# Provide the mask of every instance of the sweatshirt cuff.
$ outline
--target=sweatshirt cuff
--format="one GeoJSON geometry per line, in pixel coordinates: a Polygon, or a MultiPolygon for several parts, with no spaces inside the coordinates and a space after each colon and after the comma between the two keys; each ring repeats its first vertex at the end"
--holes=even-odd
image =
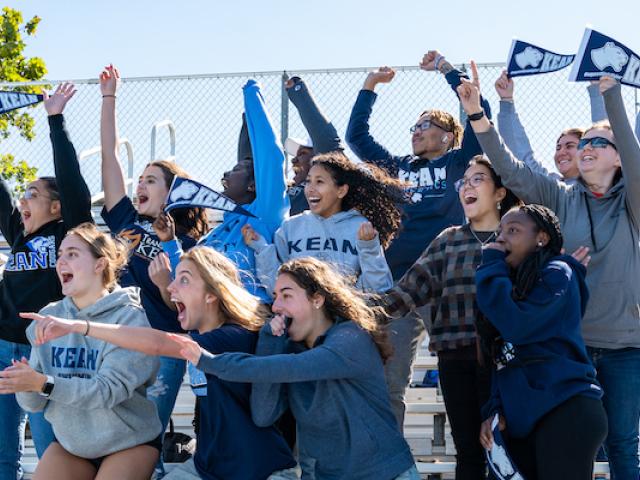
{"type": "Polygon", "coordinates": [[[496,261],[500,261],[500,260],[504,261],[506,257],[506,253],[496,249],[492,248],[482,248],[482,264],[484,264],[496,261]]]}
{"type": "Polygon", "coordinates": [[[621,84],[618,82],[617,84],[608,90],[603,93],[602,95],[604,98],[617,96],[621,96],[621,84]]]}
{"type": "Polygon", "coordinates": [[[254,251],[255,253],[259,253],[261,252],[269,245],[266,240],[263,236],[259,236],[258,240],[251,241],[248,247],[254,251]]]}
{"type": "Polygon", "coordinates": [[[361,89],[358,96],[360,98],[366,99],[367,102],[372,103],[377,99],[377,94],[373,91],[371,90],[361,89]]]}
{"type": "Polygon", "coordinates": [[[48,116],[48,120],[49,126],[51,130],[60,130],[64,128],[64,119],[63,114],[56,114],[54,115],[48,116]]]}
{"type": "Polygon", "coordinates": [[[499,114],[508,114],[512,115],[515,114],[515,105],[513,101],[500,100],[499,104],[500,108],[499,114]]]}
{"type": "Polygon", "coordinates": [[[181,246],[177,239],[175,239],[165,242],[161,242],[162,250],[170,257],[181,255],[183,252],[181,246]]]}
{"type": "Polygon", "coordinates": [[[380,247],[379,235],[377,233],[374,238],[370,240],[364,240],[356,239],[356,245],[359,251],[377,251],[380,247]]]}
{"type": "Polygon", "coordinates": [[[216,355],[213,354],[207,351],[203,351],[198,362],[196,366],[197,369],[203,372],[209,373],[213,373],[211,367],[213,362],[212,362],[216,355]]]}

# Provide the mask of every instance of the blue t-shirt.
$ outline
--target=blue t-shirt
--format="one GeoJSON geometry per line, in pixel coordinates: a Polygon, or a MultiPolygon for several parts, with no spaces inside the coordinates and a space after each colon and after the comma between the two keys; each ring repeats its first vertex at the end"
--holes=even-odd
{"type": "MultiPolygon", "coordinates": [[[[148,273],[150,263],[162,250],[161,242],[153,230],[151,218],[139,215],[130,198],[125,195],[109,212],[104,207],[101,214],[110,230],[117,236],[127,242],[129,249],[129,261],[127,267],[122,273],[120,280],[121,286],[135,286],[141,289],[142,304],[145,310],[150,324],[153,328],[169,332],[183,332],[177,320],[177,313],[166,305],[157,286],[151,280],[148,273]]],[[[185,235],[179,235],[184,251],[195,245],[195,241],[192,237],[185,235]]]]}
{"type": "MultiPolygon", "coordinates": [[[[250,405],[251,384],[224,381],[213,375],[207,374],[207,395],[200,399],[200,421],[196,452],[194,462],[199,475],[206,480],[256,480],[267,479],[273,472],[294,467],[296,463],[286,442],[273,426],[265,428],[256,426],[252,419],[250,405]]],[[[259,335],[234,324],[226,324],[214,330],[203,334],[191,333],[192,338],[202,347],[213,354],[232,352],[254,353],[259,335]]]]}

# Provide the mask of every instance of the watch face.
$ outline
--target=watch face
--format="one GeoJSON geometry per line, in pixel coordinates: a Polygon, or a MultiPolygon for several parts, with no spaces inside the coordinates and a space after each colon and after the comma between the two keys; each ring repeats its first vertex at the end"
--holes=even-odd
{"type": "Polygon", "coordinates": [[[48,397],[50,396],[54,387],[54,384],[53,377],[49,376],[47,376],[47,380],[45,383],[41,392],[41,395],[48,397]]]}

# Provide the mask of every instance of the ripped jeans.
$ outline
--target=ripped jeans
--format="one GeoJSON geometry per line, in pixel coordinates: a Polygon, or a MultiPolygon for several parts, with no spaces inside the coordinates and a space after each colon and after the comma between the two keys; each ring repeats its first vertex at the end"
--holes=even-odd
{"type": "MultiPolygon", "coordinates": [[[[187,361],[164,356],[160,358],[160,367],[158,371],[155,383],[147,389],[147,395],[156,405],[162,426],[163,437],[169,422],[185,372],[187,361]]],[[[164,476],[164,467],[161,457],[156,467],[159,477],[164,476]]]]}

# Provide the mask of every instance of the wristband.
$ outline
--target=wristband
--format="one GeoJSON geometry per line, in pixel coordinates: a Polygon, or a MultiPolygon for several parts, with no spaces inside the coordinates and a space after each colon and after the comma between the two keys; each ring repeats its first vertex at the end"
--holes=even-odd
{"type": "Polygon", "coordinates": [[[105,94],[107,95],[102,95],[102,98],[113,97],[111,98],[116,98],[116,95],[112,94],[105,94]]]}
{"type": "Polygon", "coordinates": [[[485,114],[484,110],[479,110],[481,111],[471,114],[467,115],[467,118],[471,121],[476,121],[482,119],[485,115],[485,114]]]}
{"type": "Polygon", "coordinates": [[[435,60],[434,62],[434,66],[435,70],[439,72],[439,66],[442,60],[443,60],[446,58],[442,55],[438,55],[435,60]]]}

